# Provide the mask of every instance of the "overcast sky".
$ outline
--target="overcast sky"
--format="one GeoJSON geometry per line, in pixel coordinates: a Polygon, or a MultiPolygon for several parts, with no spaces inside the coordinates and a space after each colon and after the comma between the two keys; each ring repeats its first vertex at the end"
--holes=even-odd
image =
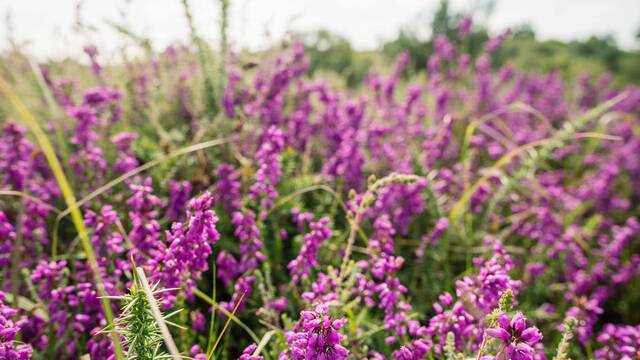
{"type": "MultiPolygon", "coordinates": [[[[114,52],[126,41],[107,25],[108,21],[125,23],[135,32],[149,36],[158,50],[175,41],[185,41],[189,35],[180,0],[84,0],[80,12],[85,23],[96,27],[96,31],[79,35],[74,29],[77,0],[0,0],[1,23],[0,30],[0,48],[7,48],[8,33],[19,42],[28,42],[28,52],[41,58],[71,56],[77,55],[86,42],[93,42],[104,52],[114,52]],[[10,27],[5,14],[10,14],[10,27]]],[[[426,26],[440,0],[230,0],[230,39],[234,46],[255,48],[264,47],[280,37],[288,30],[309,30],[325,28],[346,36],[358,50],[374,48],[383,40],[393,38],[403,25],[422,22],[426,26]]],[[[541,39],[580,39],[592,35],[613,34],[621,47],[638,48],[634,35],[640,27],[640,0],[497,0],[494,11],[488,19],[480,19],[494,32],[524,23],[531,24],[541,39]]],[[[216,41],[219,15],[218,0],[189,0],[198,30],[206,39],[216,41]]],[[[477,7],[479,0],[452,0],[452,7],[456,10],[470,11],[477,7]]]]}

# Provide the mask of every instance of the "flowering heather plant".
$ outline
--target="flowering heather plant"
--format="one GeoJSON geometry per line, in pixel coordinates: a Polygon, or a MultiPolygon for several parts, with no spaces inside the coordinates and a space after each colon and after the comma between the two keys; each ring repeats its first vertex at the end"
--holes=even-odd
{"type": "Polygon", "coordinates": [[[497,353],[495,357],[487,356],[483,358],[530,360],[535,359],[536,352],[534,346],[542,339],[542,335],[536,327],[527,327],[526,319],[521,313],[517,313],[510,319],[508,315],[502,314],[498,314],[498,327],[486,329],[484,334],[499,340],[499,344],[497,353]]]}
{"type": "Polygon", "coordinates": [[[293,331],[286,333],[287,343],[290,349],[281,353],[279,359],[316,359],[320,360],[329,359],[347,359],[349,355],[349,351],[340,344],[343,338],[339,331],[345,325],[346,319],[333,319],[328,313],[328,307],[325,303],[316,306],[313,311],[302,311],[300,314],[300,322],[295,326],[293,331]]]}
{"type": "Polygon", "coordinates": [[[208,49],[192,27],[194,47],[175,45],[117,65],[104,63],[96,47],[87,46],[86,77],[67,78],[57,65],[39,66],[43,99],[17,96],[19,73],[0,77],[0,334],[0,359],[90,358],[297,359],[626,359],[637,359],[640,349],[640,318],[634,308],[640,301],[640,88],[617,86],[608,77],[585,76],[574,82],[556,72],[538,73],[500,62],[501,48],[510,35],[506,32],[485,41],[474,39],[473,18],[464,16],[455,30],[435,36],[421,65],[403,50],[391,66],[372,69],[359,87],[346,90],[313,72],[304,45],[295,42],[257,64],[245,63],[245,54],[216,59],[226,77],[212,77],[208,49]],[[142,270],[157,287],[151,302],[135,274],[142,270]],[[163,331],[155,305],[170,313],[183,309],[163,331]]]}
{"type": "Polygon", "coordinates": [[[5,304],[6,299],[4,293],[0,292],[0,357],[4,359],[14,359],[19,360],[30,359],[32,355],[32,347],[28,344],[20,343],[17,339],[18,332],[19,332],[26,322],[26,320],[22,319],[15,322],[11,319],[17,315],[17,310],[14,309],[5,304]]]}

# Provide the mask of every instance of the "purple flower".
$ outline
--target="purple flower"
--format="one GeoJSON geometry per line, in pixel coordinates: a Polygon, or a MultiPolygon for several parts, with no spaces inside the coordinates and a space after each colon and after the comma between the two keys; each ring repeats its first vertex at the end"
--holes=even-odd
{"type": "Polygon", "coordinates": [[[92,45],[88,45],[83,48],[85,53],[89,57],[91,64],[91,70],[94,75],[98,80],[102,81],[102,67],[99,63],[97,58],[98,54],[97,46],[92,45]]]}
{"type": "Polygon", "coordinates": [[[3,187],[9,186],[16,190],[22,190],[25,186],[25,181],[31,176],[32,166],[30,159],[33,146],[25,137],[25,129],[22,127],[12,122],[8,122],[2,128],[2,137],[0,141],[0,185],[3,187]]]}
{"type": "Polygon", "coordinates": [[[329,227],[329,217],[324,217],[316,222],[310,224],[311,232],[305,235],[303,239],[303,244],[298,256],[288,264],[288,268],[292,277],[292,281],[294,284],[298,284],[302,278],[310,275],[312,269],[318,266],[317,253],[322,243],[331,237],[331,230],[329,227]]]}
{"type": "Polygon", "coordinates": [[[328,313],[328,308],[326,304],[318,304],[313,311],[302,311],[300,322],[296,324],[294,331],[287,332],[285,335],[289,349],[281,353],[279,358],[283,360],[288,359],[300,360],[309,359],[317,359],[321,360],[336,359],[347,359],[349,356],[349,352],[345,347],[340,344],[344,337],[338,332],[344,325],[347,319],[333,319],[328,313]]]}
{"type": "Polygon", "coordinates": [[[236,259],[232,255],[225,251],[221,251],[218,255],[216,260],[217,274],[218,277],[223,280],[225,286],[229,286],[232,281],[238,276],[239,272],[238,263],[236,259]]]}
{"type": "Polygon", "coordinates": [[[115,172],[125,173],[137,167],[139,163],[132,149],[132,144],[138,137],[136,133],[122,132],[111,137],[111,141],[115,144],[118,151],[118,157],[114,165],[115,172]]]}
{"type": "Polygon", "coordinates": [[[190,194],[192,187],[188,181],[181,181],[169,180],[169,198],[166,206],[167,210],[165,217],[172,221],[178,221],[183,216],[190,194]]]}
{"type": "Polygon", "coordinates": [[[5,359],[27,360],[31,358],[32,352],[32,347],[28,344],[22,344],[16,341],[16,336],[27,321],[23,319],[15,322],[11,319],[17,314],[16,310],[4,304],[5,297],[4,293],[0,292],[0,358],[5,359]]]}
{"type": "Polygon", "coordinates": [[[456,282],[456,292],[459,298],[463,298],[468,303],[484,314],[489,314],[492,310],[498,306],[498,301],[501,295],[505,290],[510,289],[516,294],[522,282],[510,279],[509,272],[512,266],[511,259],[499,242],[494,245],[495,255],[488,260],[483,262],[477,275],[467,276],[456,282]]]}
{"type": "MultiPolygon", "coordinates": [[[[242,310],[247,297],[251,294],[253,284],[255,277],[250,273],[257,268],[259,262],[263,261],[267,258],[262,252],[264,245],[260,237],[260,231],[257,226],[255,213],[250,210],[243,211],[238,211],[233,214],[232,222],[235,227],[234,235],[239,238],[240,242],[239,246],[241,257],[236,270],[234,272],[238,274],[244,274],[236,282],[234,288],[234,292],[229,302],[221,302],[221,305],[225,307],[230,312],[242,298],[243,300],[237,309],[242,310]]],[[[220,273],[223,278],[231,275],[232,270],[226,269],[220,273]]]]}
{"type": "Polygon", "coordinates": [[[469,16],[464,16],[459,20],[458,27],[458,34],[460,38],[464,38],[470,33],[473,26],[473,21],[471,17],[469,16]]]}
{"type": "Polygon", "coordinates": [[[292,208],[290,212],[292,216],[292,220],[295,225],[296,225],[299,232],[303,232],[306,224],[311,222],[314,218],[314,214],[311,212],[304,212],[297,208],[292,208]]]}
{"type": "MultiPolygon", "coordinates": [[[[450,293],[445,293],[439,296],[439,301],[433,305],[436,315],[431,318],[426,332],[434,339],[434,352],[439,355],[443,354],[445,344],[448,333],[453,333],[457,351],[462,349],[463,344],[468,343],[474,344],[480,337],[481,331],[479,331],[478,321],[466,309],[461,301],[454,302],[450,293]]],[[[472,345],[470,350],[474,351],[476,347],[472,345]]]]}
{"type": "Polygon", "coordinates": [[[485,334],[489,336],[497,339],[501,342],[495,357],[496,360],[534,360],[536,353],[534,346],[542,339],[542,335],[536,327],[527,327],[526,318],[520,313],[518,313],[510,320],[507,314],[499,314],[498,319],[499,326],[494,328],[485,329],[485,334]]]}
{"type": "Polygon", "coordinates": [[[254,342],[244,349],[242,354],[239,358],[239,360],[263,360],[263,357],[258,355],[253,355],[253,354],[257,348],[257,346],[254,342]]]}
{"type": "Polygon", "coordinates": [[[449,227],[449,222],[447,218],[443,217],[443,218],[438,219],[434,227],[429,235],[422,238],[420,244],[416,250],[416,256],[421,259],[424,255],[424,251],[426,247],[427,243],[434,244],[439,240],[449,227]]]}
{"type": "Polygon", "coordinates": [[[337,293],[336,295],[337,285],[336,280],[338,277],[338,270],[333,268],[333,272],[329,274],[321,273],[323,272],[317,274],[316,279],[311,285],[310,290],[303,293],[302,296],[305,301],[310,304],[313,304],[318,302],[323,303],[337,300],[337,293]]]}
{"type": "Polygon", "coordinates": [[[265,130],[261,137],[260,145],[256,153],[255,158],[258,169],[255,175],[255,181],[250,190],[250,198],[254,200],[259,200],[261,209],[265,211],[271,206],[278,193],[275,187],[280,182],[281,172],[280,154],[284,149],[284,137],[281,130],[275,126],[271,126],[265,130]]]}
{"type": "Polygon", "coordinates": [[[236,211],[240,208],[242,200],[241,197],[241,183],[239,179],[240,177],[237,171],[232,165],[223,163],[218,166],[215,171],[216,182],[215,185],[216,203],[221,205],[224,209],[236,211]]]}
{"type": "Polygon", "coordinates": [[[604,360],[630,359],[636,359],[640,351],[640,326],[605,324],[596,341],[602,346],[595,350],[594,354],[596,358],[604,360]]]}
{"type": "MultiPolygon", "coordinates": [[[[160,282],[164,288],[179,288],[186,284],[185,289],[187,296],[191,296],[196,282],[204,271],[208,270],[208,258],[212,251],[211,247],[216,243],[220,236],[215,226],[218,220],[217,216],[211,208],[213,203],[213,198],[208,191],[193,199],[189,203],[187,214],[187,219],[185,223],[173,223],[171,231],[167,233],[167,240],[170,244],[163,256],[152,262],[155,269],[150,280],[160,282]]],[[[164,306],[169,306],[173,304],[175,291],[161,293],[164,306]]]]}
{"type": "Polygon", "coordinates": [[[127,201],[130,210],[128,214],[132,227],[128,235],[134,246],[130,251],[139,267],[147,263],[147,256],[156,256],[157,252],[163,249],[164,247],[160,240],[160,225],[157,219],[158,215],[158,208],[161,203],[160,198],[153,194],[154,190],[152,186],[152,179],[148,177],[146,178],[136,178],[128,185],[132,194],[127,201]]]}

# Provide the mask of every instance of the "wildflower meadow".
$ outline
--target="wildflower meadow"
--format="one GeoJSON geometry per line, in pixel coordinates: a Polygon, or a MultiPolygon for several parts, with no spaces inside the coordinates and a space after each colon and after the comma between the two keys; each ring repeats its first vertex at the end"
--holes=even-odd
{"type": "MultiPolygon", "coordinates": [[[[478,40],[474,17],[461,15],[451,19],[450,31],[434,35],[428,46],[411,50],[428,55],[421,62],[402,47],[389,62],[374,62],[362,76],[338,74],[310,70],[316,55],[302,39],[288,38],[269,50],[251,54],[238,50],[222,35],[219,44],[206,44],[191,21],[192,42],[155,49],[125,29],[119,30],[142,50],[120,62],[105,61],[100,48],[88,43],[79,62],[37,61],[17,52],[3,55],[0,74],[0,359],[239,359],[243,360],[294,359],[453,359],[497,360],[640,359],[640,86],[620,82],[607,72],[568,77],[556,69],[529,69],[501,59],[504,44],[515,35],[507,30],[478,40]]],[[[221,32],[224,36],[227,3],[223,0],[221,32]]],[[[183,1],[188,21],[192,16],[187,1],[183,1]]]]}

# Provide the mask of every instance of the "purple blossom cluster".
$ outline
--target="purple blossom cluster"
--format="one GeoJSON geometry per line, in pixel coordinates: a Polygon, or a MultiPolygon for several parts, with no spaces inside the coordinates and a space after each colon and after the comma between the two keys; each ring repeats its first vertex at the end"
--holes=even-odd
{"type": "Polygon", "coordinates": [[[539,330],[535,327],[528,327],[526,323],[526,319],[521,313],[517,313],[510,319],[507,314],[498,314],[498,327],[489,328],[485,330],[485,334],[500,341],[500,345],[495,356],[484,356],[483,358],[489,360],[489,359],[504,360],[510,359],[519,360],[532,360],[536,359],[536,350],[534,347],[543,337],[539,330]]]}
{"type": "Polygon", "coordinates": [[[313,311],[302,311],[300,314],[300,320],[294,328],[294,330],[286,333],[287,344],[289,349],[281,353],[279,358],[283,360],[288,359],[300,360],[307,359],[327,360],[330,359],[348,359],[350,352],[340,342],[345,338],[340,333],[340,329],[346,324],[346,319],[335,319],[330,316],[328,312],[328,306],[325,304],[320,304],[315,307],[313,311]]]}
{"type": "Polygon", "coordinates": [[[597,341],[602,346],[593,353],[599,359],[607,360],[616,359],[632,359],[637,356],[640,351],[640,326],[606,324],[598,336],[597,341]]]}
{"type": "Polygon", "coordinates": [[[255,181],[250,190],[250,198],[259,202],[262,209],[271,207],[274,199],[279,195],[275,187],[279,183],[281,176],[281,162],[279,158],[280,153],[284,150],[284,138],[281,130],[273,125],[265,130],[260,139],[260,145],[255,154],[255,158],[258,168],[255,175],[255,181]]]}
{"type": "MultiPolygon", "coordinates": [[[[151,280],[160,283],[165,288],[171,289],[183,287],[187,297],[193,297],[193,290],[196,286],[196,281],[200,278],[202,273],[208,269],[208,259],[212,252],[212,246],[219,240],[220,235],[216,228],[218,218],[211,208],[213,204],[213,197],[211,193],[207,192],[190,200],[185,223],[176,222],[172,224],[171,229],[167,234],[167,240],[169,244],[165,250],[161,252],[162,256],[151,261],[150,265],[153,269],[151,280]]],[[[176,291],[162,293],[163,301],[162,305],[169,308],[176,300],[175,295],[176,291]]]]}
{"type": "Polygon", "coordinates": [[[302,278],[309,276],[311,274],[311,270],[319,266],[318,259],[318,251],[322,244],[331,237],[331,230],[329,227],[329,217],[322,217],[319,221],[311,223],[309,226],[311,230],[309,233],[304,236],[302,246],[297,257],[290,262],[287,266],[292,277],[292,281],[294,284],[298,284],[302,278]]]}
{"type": "Polygon", "coordinates": [[[31,358],[32,354],[32,349],[30,345],[19,342],[16,337],[19,332],[26,322],[26,320],[22,319],[16,322],[12,320],[18,312],[5,304],[5,294],[0,291],[0,357],[9,360],[26,360],[31,358]]]}

